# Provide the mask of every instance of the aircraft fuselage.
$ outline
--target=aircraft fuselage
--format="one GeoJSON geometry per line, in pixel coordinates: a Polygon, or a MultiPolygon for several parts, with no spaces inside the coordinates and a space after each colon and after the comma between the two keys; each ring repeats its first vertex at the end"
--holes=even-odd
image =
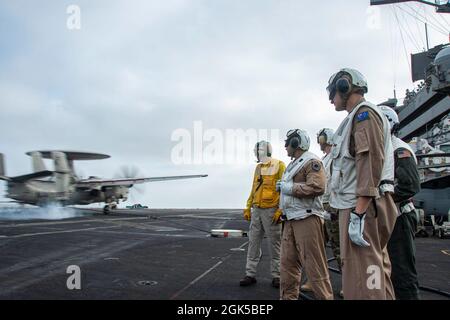
{"type": "Polygon", "coordinates": [[[44,205],[48,203],[60,203],[64,205],[86,205],[94,203],[108,203],[112,202],[125,201],[128,195],[128,187],[118,186],[114,187],[90,188],[86,188],[80,189],[70,188],[65,192],[58,192],[56,188],[55,182],[51,181],[35,180],[22,183],[8,182],[7,197],[22,203],[34,205],[44,205]]]}

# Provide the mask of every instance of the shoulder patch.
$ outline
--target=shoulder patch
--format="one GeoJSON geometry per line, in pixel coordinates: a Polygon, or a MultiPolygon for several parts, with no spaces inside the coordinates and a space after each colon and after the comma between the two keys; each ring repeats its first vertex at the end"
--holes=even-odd
{"type": "Polygon", "coordinates": [[[407,158],[412,157],[411,153],[407,150],[404,149],[402,150],[397,151],[397,157],[400,158],[407,158]]]}
{"type": "Polygon", "coordinates": [[[316,161],[312,163],[312,169],[317,172],[320,171],[321,167],[321,166],[320,162],[316,162],[316,161]]]}
{"type": "Polygon", "coordinates": [[[369,112],[367,111],[366,111],[359,113],[357,116],[357,118],[358,122],[359,122],[369,119],[369,112]]]}

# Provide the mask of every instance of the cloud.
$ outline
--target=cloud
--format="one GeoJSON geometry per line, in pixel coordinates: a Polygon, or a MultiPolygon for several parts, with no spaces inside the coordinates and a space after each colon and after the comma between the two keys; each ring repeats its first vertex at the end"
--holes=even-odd
{"type": "MultiPolygon", "coordinates": [[[[254,0],[241,2],[221,0],[119,1],[86,1],[40,1],[34,4],[27,1],[3,2],[0,6],[0,36],[6,40],[0,55],[0,99],[2,125],[0,129],[1,152],[6,154],[9,174],[26,173],[30,167],[25,151],[40,149],[62,149],[100,152],[112,155],[111,159],[95,162],[80,162],[75,165],[87,175],[110,177],[124,164],[137,164],[146,175],[210,174],[208,179],[148,184],[147,191],[139,200],[160,207],[237,207],[245,205],[254,165],[231,164],[215,165],[175,165],[171,160],[171,152],[176,143],[170,139],[176,129],[186,129],[192,133],[195,121],[201,121],[204,129],[214,129],[224,133],[228,130],[280,130],[280,140],[289,128],[305,128],[311,136],[312,151],[321,153],[314,142],[316,132],[323,127],[335,128],[345,115],[334,111],[327,99],[325,88],[330,75],[344,65],[360,69],[369,80],[369,99],[378,102],[392,95],[393,63],[388,34],[387,13],[382,10],[383,23],[380,30],[369,29],[366,24],[368,3],[360,1],[293,1],[254,0]],[[69,4],[77,4],[81,10],[81,31],[71,31],[66,28],[66,9],[69,4]]],[[[408,70],[398,68],[397,91],[410,87],[408,70]]],[[[288,162],[282,141],[274,141],[275,155],[288,162]]]]}

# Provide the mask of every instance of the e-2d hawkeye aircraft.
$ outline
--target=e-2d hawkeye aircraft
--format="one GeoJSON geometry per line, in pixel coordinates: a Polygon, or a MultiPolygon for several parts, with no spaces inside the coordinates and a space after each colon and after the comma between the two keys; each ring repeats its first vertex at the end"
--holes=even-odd
{"type": "Polygon", "coordinates": [[[86,205],[94,203],[106,203],[103,210],[105,214],[116,208],[119,201],[126,201],[131,187],[136,184],[150,182],[185,179],[207,177],[207,174],[197,175],[169,176],[140,178],[132,177],[113,179],[103,179],[96,177],[90,177],[86,179],[81,179],[75,174],[73,162],[83,160],[97,160],[109,158],[109,155],[94,153],[67,151],[33,151],[25,153],[32,158],[33,173],[9,178],[5,173],[4,156],[0,153],[0,180],[7,181],[7,190],[6,197],[12,199],[17,203],[41,206],[51,203],[58,203],[62,205],[86,205]],[[52,159],[54,163],[54,171],[47,170],[44,163],[43,159],[52,159]]]}

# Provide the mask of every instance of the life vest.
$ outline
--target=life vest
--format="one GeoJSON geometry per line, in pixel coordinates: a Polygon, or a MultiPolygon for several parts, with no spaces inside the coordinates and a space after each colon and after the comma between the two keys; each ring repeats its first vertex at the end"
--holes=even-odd
{"type": "Polygon", "coordinates": [[[330,178],[331,177],[330,175],[332,159],[331,153],[327,154],[322,158],[322,160],[323,163],[327,181],[326,185],[326,189],[324,194],[322,197],[322,202],[325,203],[329,203],[330,193],[330,188],[328,184],[329,184],[330,178]]]}
{"type": "MultiPolygon", "coordinates": [[[[389,123],[386,117],[378,107],[368,101],[363,101],[354,108],[341,123],[333,138],[333,147],[331,153],[332,157],[330,189],[330,206],[337,209],[347,209],[355,207],[357,199],[356,192],[357,183],[355,158],[350,154],[349,149],[353,120],[358,111],[362,107],[368,107],[377,113],[382,121],[383,125],[384,146],[384,162],[382,170],[380,184],[378,187],[381,192],[394,192],[393,182],[394,180],[394,155],[389,123]]],[[[377,194],[377,198],[381,195],[377,194]]]]}
{"type": "Polygon", "coordinates": [[[280,179],[279,172],[280,166],[284,166],[283,162],[279,160],[271,158],[267,163],[262,163],[258,164],[255,170],[254,178],[253,183],[251,194],[249,200],[247,204],[248,207],[255,206],[261,208],[267,208],[278,207],[280,197],[279,192],[276,191],[276,181],[280,179]]]}
{"type": "MultiPolygon", "coordinates": [[[[282,193],[280,200],[280,207],[287,218],[287,220],[298,220],[306,218],[314,214],[322,218],[324,217],[324,212],[321,199],[321,195],[313,198],[300,198],[290,195],[286,195],[282,193]]],[[[306,151],[301,157],[291,162],[286,169],[283,175],[282,181],[287,182],[292,182],[297,173],[309,162],[312,160],[316,160],[321,161],[316,155],[308,151],[306,151]]]]}

